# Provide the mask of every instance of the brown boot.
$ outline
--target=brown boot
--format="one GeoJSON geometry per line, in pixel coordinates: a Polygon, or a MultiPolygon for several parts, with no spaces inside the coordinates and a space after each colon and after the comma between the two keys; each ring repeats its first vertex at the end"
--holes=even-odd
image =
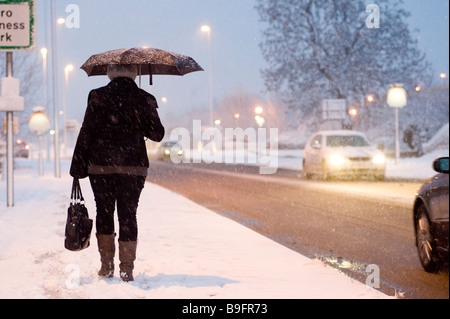
{"type": "Polygon", "coordinates": [[[98,273],[99,276],[109,278],[113,277],[114,271],[114,267],[115,245],[115,234],[109,235],[96,234],[97,238],[98,248],[100,254],[101,264],[101,268],[98,273]]]}
{"type": "Polygon", "coordinates": [[[137,241],[123,242],[125,241],[119,241],[119,258],[120,262],[119,266],[120,270],[120,276],[122,280],[127,282],[132,281],[135,279],[133,278],[134,260],[136,259],[136,255],[137,241]]]}

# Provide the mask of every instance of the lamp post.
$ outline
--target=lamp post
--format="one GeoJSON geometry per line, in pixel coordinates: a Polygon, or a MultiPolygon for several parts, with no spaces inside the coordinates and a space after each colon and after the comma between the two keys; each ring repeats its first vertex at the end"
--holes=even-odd
{"type": "Polygon", "coordinates": [[[59,134],[59,126],[58,103],[58,85],[57,66],[58,68],[57,57],[56,33],[55,26],[55,0],[52,0],[51,5],[51,26],[52,52],[53,56],[51,60],[52,60],[52,64],[53,80],[52,78],[53,86],[53,103],[54,139],[54,150],[55,172],[55,178],[61,178],[60,157],[59,134]]]}
{"type": "MultiPolygon", "coordinates": [[[[43,103],[44,108],[48,108],[48,93],[47,66],[47,61],[48,49],[44,47],[40,51],[42,56],[43,62],[43,85],[44,89],[43,91],[44,105],[43,103]]],[[[50,158],[50,150],[48,146],[49,146],[48,135],[45,141],[46,146],[47,150],[47,155],[46,153],[47,162],[50,158]]]]}
{"type": "Polygon", "coordinates": [[[398,164],[400,155],[399,142],[399,122],[398,109],[403,107],[407,105],[407,94],[401,84],[393,84],[388,91],[387,96],[387,102],[389,106],[394,108],[395,114],[395,163],[398,164]]]}
{"type": "Polygon", "coordinates": [[[65,157],[67,154],[66,149],[67,151],[67,130],[66,126],[67,116],[67,94],[69,79],[69,72],[73,70],[73,65],[69,64],[67,65],[66,65],[64,69],[65,77],[65,84],[63,92],[64,96],[63,97],[63,140],[64,146],[63,148],[65,157]]]}
{"type": "Polygon", "coordinates": [[[374,95],[370,94],[368,94],[365,99],[365,104],[364,102],[365,108],[365,117],[364,115],[366,122],[366,131],[370,131],[371,127],[371,116],[372,118],[371,111],[371,105],[375,100],[375,99],[374,95]]]}
{"type": "Polygon", "coordinates": [[[40,52],[41,52],[43,61],[43,73],[44,95],[44,107],[47,107],[47,55],[48,51],[46,47],[42,48],[40,52]]]}
{"type": "Polygon", "coordinates": [[[446,73],[442,73],[441,72],[440,77],[443,81],[443,85],[445,85],[446,81],[447,75],[446,73]]]}
{"type": "Polygon", "coordinates": [[[201,27],[201,31],[207,33],[208,41],[208,51],[209,71],[209,98],[210,118],[210,127],[213,127],[213,116],[212,112],[213,108],[213,104],[212,83],[212,59],[211,38],[211,27],[208,25],[204,25],[201,27]]]}

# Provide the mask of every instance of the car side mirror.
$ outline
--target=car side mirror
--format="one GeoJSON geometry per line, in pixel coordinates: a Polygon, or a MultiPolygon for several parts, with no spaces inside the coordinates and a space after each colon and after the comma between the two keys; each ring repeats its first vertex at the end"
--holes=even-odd
{"type": "Polygon", "coordinates": [[[448,174],[449,172],[449,157],[443,157],[436,159],[433,163],[433,169],[438,172],[440,173],[444,173],[448,174]]]}

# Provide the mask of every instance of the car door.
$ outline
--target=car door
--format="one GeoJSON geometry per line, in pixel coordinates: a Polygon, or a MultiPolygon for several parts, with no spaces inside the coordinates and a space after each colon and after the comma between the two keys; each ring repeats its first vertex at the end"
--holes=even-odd
{"type": "Polygon", "coordinates": [[[430,218],[434,221],[448,220],[449,216],[449,174],[439,174],[434,177],[434,183],[432,188],[429,194],[430,218]]]}

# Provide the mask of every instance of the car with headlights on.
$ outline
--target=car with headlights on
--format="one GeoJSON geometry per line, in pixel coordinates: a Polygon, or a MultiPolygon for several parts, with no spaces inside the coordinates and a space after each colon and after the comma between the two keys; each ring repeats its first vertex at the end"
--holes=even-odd
{"type": "Polygon", "coordinates": [[[183,151],[182,147],[177,140],[168,140],[167,141],[163,141],[160,145],[158,151],[158,159],[162,160],[167,159],[181,159],[183,155],[183,151]]]}
{"type": "Polygon", "coordinates": [[[30,146],[25,142],[21,139],[17,139],[14,145],[14,157],[27,158],[29,157],[29,154],[30,146]]]}
{"type": "Polygon", "coordinates": [[[449,156],[436,159],[433,163],[433,169],[439,173],[427,180],[421,187],[416,196],[413,208],[413,217],[416,239],[416,243],[419,259],[425,271],[433,273],[438,271],[443,264],[448,263],[449,233],[449,156]]]}
{"type": "Polygon", "coordinates": [[[314,175],[319,175],[324,181],[333,177],[352,177],[369,176],[379,180],[385,180],[386,161],[385,156],[382,152],[369,142],[366,136],[361,132],[350,130],[331,130],[327,131],[321,131],[314,134],[305,145],[303,155],[303,174],[307,179],[314,175]]]}

